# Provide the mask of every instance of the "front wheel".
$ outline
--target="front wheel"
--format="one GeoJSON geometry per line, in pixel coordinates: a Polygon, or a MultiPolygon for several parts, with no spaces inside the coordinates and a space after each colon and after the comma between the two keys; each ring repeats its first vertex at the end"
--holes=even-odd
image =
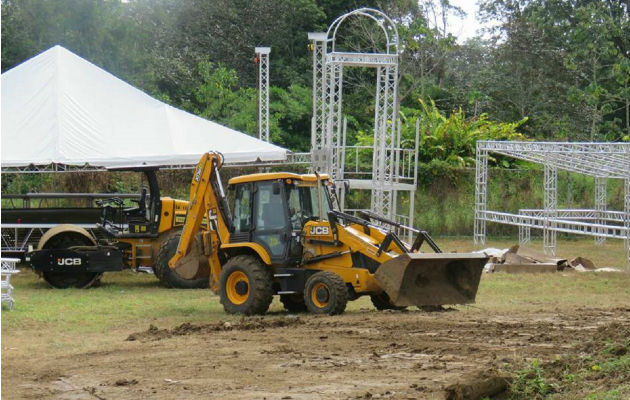
{"type": "MultiPolygon", "coordinates": [[[[52,236],[48,237],[43,237],[37,249],[66,249],[75,246],[94,246],[95,242],[89,235],[89,233],[81,228],[74,227],[64,228],[61,226],[53,229],[59,229],[60,232],[49,231],[52,236]]],[[[88,288],[95,285],[101,277],[103,273],[90,272],[83,270],[72,272],[54,272],[50,271],[42,273],[43,278],[51,287],[60,289],[73,288],[88,288]]]]}
{"type": "Polygon", "coordinates": [[[312,275],[306,282],[304,294],[304,299],[307,309],[316,314],[338,315],[344,313],[348,299],[348,289],[342,278],[338,275],[329,271],[321,271],[312,275]]]}
{"type": "Polygon", "coordinates": [[[261,263],[256,257],[247,255],[240,255],[229,259],[224,266],[220,275],[220,301],[227,313],[234,314],[254,315],[257,314],[261,315],[266,313],[273,298],[273,280],[271,272],[269,268],[261,263]]]}

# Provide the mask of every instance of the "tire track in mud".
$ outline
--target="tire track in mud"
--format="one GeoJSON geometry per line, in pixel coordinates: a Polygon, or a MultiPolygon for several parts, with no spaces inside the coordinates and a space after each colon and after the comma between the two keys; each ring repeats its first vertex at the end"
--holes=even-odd
{"type": "Polygon", "coordinates": [[[38,393],[54,393],[53,398],[64,399],[89,398],[121,399],[146,398],[165,399],[174,398],[207,399],[237,398],[244,399],[340,399],[385,398],[399,399],[454,398],[472,387],[500,385],[505,370],[531,359],[552,360],[562,355],[579,352],[590,340],[604,340],[604,336],[619,336],[630,323],[628,308],[584,309],[565,312],[549,312],[500,314],[479,310],[442,313],[411,312],[357,312],[335,317],[325,317],[309,315],[275,315],[206,324],[185,323],[169,328],[151,326],[146,330],[120,336],[115,346],[21,365],[35,378],[22,389],[38,387],[38,393]],[[116,382],[135,382],[125,386],[116,382]]]}

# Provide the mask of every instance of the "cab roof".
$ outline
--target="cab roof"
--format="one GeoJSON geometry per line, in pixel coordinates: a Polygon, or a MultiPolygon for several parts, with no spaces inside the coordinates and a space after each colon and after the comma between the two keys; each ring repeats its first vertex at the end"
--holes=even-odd
{"type": "MultiPolygon", "coordinates": [[[[282,179],[287,179],[300,180],[310,182],[314,182],[317,180],[317,176],[314,174],[298,174],[287,172],[276,172],[272,173],[259,173],[240,176],[232,178],[227,183],[231,185],[235,184],[251,182],[258,181],[264,181],[282,179]]],[[[320,174],[320,179],[325,180],[329,179],[329,174],[320,174]]]]}

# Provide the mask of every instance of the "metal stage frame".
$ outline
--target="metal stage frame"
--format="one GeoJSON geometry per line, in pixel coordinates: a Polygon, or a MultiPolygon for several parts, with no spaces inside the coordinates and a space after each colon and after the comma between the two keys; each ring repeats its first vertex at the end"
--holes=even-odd
{"type": "Polygon", "coordinates": [[[524,244],[530,241],[532,228],[543,230],[543,248],[544,252],[555,256],[557,232],[594,236],[596,244],[601,244],[608,238],[622,239],[626,241],[626,254],[630,268],[630,143],[550,142],[530,142],[478,141],[476,149],[475,206],[474,244],[485,244],[487,222],[502,223],[519,227],[519,241],[524,244]],[[488,166],[488,158],[491,153],[544,165],[544,209],[520,209],[518,214],[489,210],[487,206],[488,166]],[[594,177],[595,181],[594,190],[595,205],[593,209],[558,209],[558,169],[594,177]],[[624,211],[607,210],[607,179],[620,179],[624,181],[624,211]]]}
{"type": "MultiPolygon", "coordinates": [[[[20,167],[2,167],[0,173],[60,173],[83,172],[108,172],[124,171],[124,168],[109,169],[101,166],[93,166],[88,164],[82,165],[71,165],[54,163],[45,165],[32,165],[20,167]]],[[[267,167],[290,165],[311,165],[311,153],[297,152],[288,152],[286,161],[264,161],[241,163],[228,163],[224,164],[223,168],[267,167]]],[[[197,164],[192,162],[191,164],[175,164],[154,166],[158,169],[171,170],[194,169],[197,164]]]]}
{"type": "Polygon", "coordinates": [[[271,49],[270,47],[256,47],[255,50],[258,67],[258,96],[259,94],[258,105],[259,133],[258,138],[267,142],[270,142],[269,128],[269,56],[271,49]]]}
{"type": "MultiPolygon", "coordinates": [[[[342,15],[332,22],[327,31],[308,34],[313,54],[313,112],[311,132],[311,145],[312,165],[314,169],[331,173],[336,182],[346,182],[351,190],[371,190],[370,210],[374,213],[413,227],[413,207],[417,178],[417,156],[418,138],[416,134],[416,149],[402,149],[400,145],[400,130],[398,90],[398,68],[399,38],[397,29],[393,21],[381,11],[369,8],[361,8],[342,15]],[[348,146],[346,142],[346,125],[342,110],[343,72],[345,67],[362,67],[375,68],[377,72],[373,146],[348,146]],[[337,51],[337,35],[339,29],[348,19],[356,17],[371,20],[381,28],[385,36],[384,53],[368,53],[337,51]],[[397,208],[401,192],[407,192],[407,214],[400,213],[397,208]],[[359,158],[372,157],[371,168],[360,170],[359,165],[359,158]]],[[[340,204],[345,211],[357,211],[345,208],[345,184],[337,184],[340,204]]]]}

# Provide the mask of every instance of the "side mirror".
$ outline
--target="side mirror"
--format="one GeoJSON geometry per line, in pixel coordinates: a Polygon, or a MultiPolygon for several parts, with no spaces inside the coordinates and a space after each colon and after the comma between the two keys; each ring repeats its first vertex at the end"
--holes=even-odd
{"type": "Polygon", "coordinates": [[[275,182],[272,183],[272,191],[273,195],[279,195],[281,192],[281,187],[280,182],[275,181],[275,182]]]}

